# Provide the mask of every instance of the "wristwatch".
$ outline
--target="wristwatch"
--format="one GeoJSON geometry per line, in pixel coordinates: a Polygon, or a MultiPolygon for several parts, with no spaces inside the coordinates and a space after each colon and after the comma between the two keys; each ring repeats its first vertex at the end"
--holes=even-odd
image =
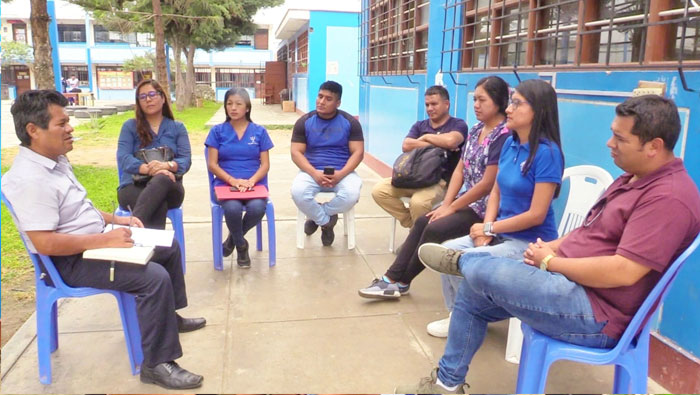
{"type": "Polygon", "coordinates": [[[483,231],[486,236],[494,237],[497,234],[492,231],[493,227],[493,222],[486,222],[484,225],[483,231]]]}
{"type": "Polygon", "coordinates": [[[556,255],[552,253],[544,257],[540,263],[540,265],[539,267],[541,270],[548,271],[548,265],[549,261],[555,257],[556,255]]]}

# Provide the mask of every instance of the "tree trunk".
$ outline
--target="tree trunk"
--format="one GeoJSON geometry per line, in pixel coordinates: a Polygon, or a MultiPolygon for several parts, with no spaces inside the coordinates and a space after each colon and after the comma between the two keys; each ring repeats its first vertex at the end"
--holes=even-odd
{"type": "Polygon", "coordinates": [[[185,107],[185,84],[183,76],[180,62],[180,58],[182,50],[180,43],[176,41],[173,46],[175,63],[176,73],[176,107],[178,111],[182,111],[185,107]]]}
{"type": "Polygon", "coordinates": [[[165,39],[164,30],[162,22],[162,14],[160,0],[152,0],[152,4],[154,16],[154,30],[156,41],[156,78],[166,93],[168,100],[170,98],[168,81],[167,76],[165,50],[165,39]]]}
{"type": "Polygon", "coordinates": [[[190,44],[188,47],[187,56],[187,63],[186,65],[187,69],[186,74],[185,93],[187,100],[187,106],[190,107],[194,105],[195,101],[195,77],[194,60],[194,56],[196,48],[194,44],[190,44]]]}
{"type": "Polygon", "coordinates": [[[32,36],[34,60],[33,68],[37,89],[47,89],[56,90],[53,68],[52,53],[52,49],[49,37],[49,24],[50,20],[47,9],[47,0],[31,0],[31,14],[30,21],[32,32],[32,36]]]}

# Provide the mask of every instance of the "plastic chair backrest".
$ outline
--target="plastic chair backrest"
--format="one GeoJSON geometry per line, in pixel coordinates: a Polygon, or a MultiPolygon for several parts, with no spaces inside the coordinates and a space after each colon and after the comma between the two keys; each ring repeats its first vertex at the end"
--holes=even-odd
{"type": "Polygon", "coordinates": [[[687,260],[690,255],[697,249],[700,244],[700,232],[694,240],[674,261],[667,269],[639,308],[637,312],[633,317],[618,343],[625,346],[629,344],[634,340],[651,317],[657,310],[660,304],[664,299],[680,269],[687,260]]]}
{"type": "Polygon", "coordinates": [[[208,146],[205,146],[204,150],[205,164],[207,171],[209,187],[210,200],[212,203],[216,203],[218,201],[215,199],[214,188],[214,175],[209,171],[208,166],[208,146]]]}
{"type": "Polygon", "coordinates": [[[18,232],[28,254],[35,268],[35,275],[37,283],[42,282],[47,286],[51,286],[62,291],[68,291],[70,288],[63,281],[60,275],[54,265],[50,257],[40,254],[31,252],[23,234],[19,229],[19,221],[18,221],[11,203],[3,193],[0,193],[2,201],[8,209],[18,229],[18,232]],[[51,285],[46,281],[44,276],[48,276],[52,284],[51,285]]]}
{"type": "Polygon", "coordinates": [[[608,172],[600,167],[587,165],[582,165],[566,168],[563,174],[562,182],[568,178],[570,182],[569,193],[566,205],[559,225],[558,232],[561,237],[582,224],[587,213],[597,200],[614,180],[608,172]]]}

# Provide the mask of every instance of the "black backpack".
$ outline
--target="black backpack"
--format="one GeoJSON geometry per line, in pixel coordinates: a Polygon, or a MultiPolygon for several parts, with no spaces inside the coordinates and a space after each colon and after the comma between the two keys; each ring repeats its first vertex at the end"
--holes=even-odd
{"type": "Polygon", "coordinates": [[[443,169],[448,160],[447,154],[447,150],[431,145],[425,147],[421,147],[404,153],[399,156],[394,163],[393,168],[391,184],[395,187],[400,188],[423,188],[437,184],[443,177],[443,169]]]}

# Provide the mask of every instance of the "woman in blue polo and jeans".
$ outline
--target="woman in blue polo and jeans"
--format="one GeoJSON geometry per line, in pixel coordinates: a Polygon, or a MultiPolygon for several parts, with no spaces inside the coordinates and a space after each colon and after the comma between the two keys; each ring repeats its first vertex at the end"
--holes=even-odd
{"type": "MultiPolygon", "coordinates": [[[[251,121],[251,102],[248,92],[242,88],[232,88],[227,91],[224,98],[226,117],[226,122],[213,126],[204,144],[208,147],[207,168],[215,176],[214,187],[223,185],[235,187],[242,191],[250,190],[257,185],[267,186],[267,175],[270,166],[269,151],[273,144],[265,128],[251,121]]],[[[258,198],[245,200],[226,200],[219,202],[223,208],[225,220],[230,233],[222,245],[224,258],[231,255],[235,247],[237,251],[237,263],[239,267],[249,268],[251,263],[248,252],[249,244],[243,236],[260,222],[265,213],[267,203],[266,199],[258,198]]]]}
{"type": "MultiPolygon", "coordinates": [[[[550,84],[541,79],[525,80],[516,87],[506,112],[507,116],[506,126],[514,133],[504,142],[499,161],[499,169],[494,187],[490,194],[483,223],[474,224],[468,236],[446,242],[444,246],[433,243],[424,244],[419,250],[419,259],[425,264],[446,259],[462,250],[462,260],[469,256],[493,255],[515,259],[521,259],[530,242],[535,242],[539,238],[546,241],[555,240],[558,236],[550,201],[558,195],[564,167],[564,159],[561,144],[556,93],[550,84]],[[453,249],[446,249],[447,244],[453,249]]],[[[430,378],[423,379],[418,388],[402,388],[398,393],[460,393],[467,372],[462,363],[465,339],[448,337],[445,353],[430,378]]],[[[466,328],[459,328],[467,324],[451,319],[449,333],[467,333],[466,328]]],[[[469,285],[462,282],[460,287],[469,285]]]]}

